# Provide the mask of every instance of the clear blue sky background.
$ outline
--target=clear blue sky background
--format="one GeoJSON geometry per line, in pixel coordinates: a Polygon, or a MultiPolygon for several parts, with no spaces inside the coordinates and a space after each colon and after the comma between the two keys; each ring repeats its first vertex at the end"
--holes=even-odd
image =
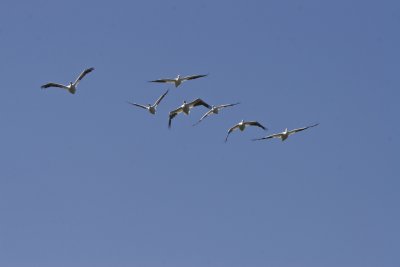
{"type": "Polygon", "coordinates": [[[400,266],[399,158],[400,5],[398,1],[347,0],[331,1],[312,0],[272,1],[42,1],[15,1],[1,0],[0,5],[0,81],[0,267],[100,266],[242,267],[247,266],[315,267],[400,266]],[[241,104],[206,120],[196,127],[190,126],[206,111],[200,107],[189,116],[177,116],[170,131],[167,127],[168,112],[186,101],[198,97],[212,104],[241,102],[241,104]],[[85,67],[97,68],[83,80],[75,96],[58,89],[41,90],[39,86],[48,81],[66,83],[74,79],[85,67]],[[293,136],[283,143],[278,140],[251,143],[250,139],[290,128],[302,127],[317,122],[320,126],[293,136]],[[209,77],[185,83],[179,88],[146,82],[151,79],[208,73],[209,77]],[[227,129],[242,119],[257,120],[269,127],[269,132],[253,129],[232,133],[227,144],[223,142],[227,129]],[[168,88],[172,89],[155,116],[126,104],[127,100],[142,103],[152,102],[168,88]]]}

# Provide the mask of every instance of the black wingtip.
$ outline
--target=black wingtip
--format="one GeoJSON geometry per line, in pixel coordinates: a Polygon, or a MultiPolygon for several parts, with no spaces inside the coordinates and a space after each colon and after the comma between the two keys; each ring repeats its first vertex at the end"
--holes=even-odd
{"type": "Polygon", "coordinates": [[[84,70],[84,73],[87,74],[93,71],[94,70],[96,69],[93,67],[89,68],[88,68],[84,70]]]}

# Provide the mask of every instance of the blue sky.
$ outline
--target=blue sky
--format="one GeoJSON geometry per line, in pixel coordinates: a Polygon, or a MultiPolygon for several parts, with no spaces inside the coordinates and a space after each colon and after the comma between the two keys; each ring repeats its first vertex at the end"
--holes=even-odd
{"type": "Polygon", "coordinates": [[[400,128],[398,122],[400,47],[400,3],[396,1],[319,1],[315,0],[279,1],[45,1],[1,1],[0,6],[0,72],[2,78],[0,104],[0,265],[12,267],[37,266],[194,266],[280,266],[284,267],[311,266],[399,266],[400,212],[398,151],[400,128]],[[194,127],[190,126],[206,111],[200,108],[185,116],[174,118],[172,130],[167,129],[168,112],[186,101],[199,97],[212,104],[242,103],[194,127]],[[58,89],[41,90],[39,86],[50,81],[66,83],[73,79],[84,69],[92,66],[97,69],[82,81],[75,96],[58,89]],[[318,122],[319,126],[293,136],[283,143],[278,140],[251,142],[253,138],[318,122]],[[208,77],[185,83],[178,88],[146,82],[154,78],[209,73],[208,77]],[[259,120],[269,128],[267,134],[258,128],[232,133],[227,144],[223,142],[228,128],[241,120],[259,120]],[[151,103],[169,87],[170,91],[154,116],[128,105],[126,101],[151,103]]]}

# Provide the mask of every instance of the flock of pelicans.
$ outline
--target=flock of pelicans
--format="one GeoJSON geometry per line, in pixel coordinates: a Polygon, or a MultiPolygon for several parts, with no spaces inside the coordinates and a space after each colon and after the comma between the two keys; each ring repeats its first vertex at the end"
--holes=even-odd
{"type": "MultiPolygon", "coordinates": [[[[191,102],[183,101],[182,105],[169,113],[169,119],[168,126],[170,129],[173,118],[182,113],[189,115],[191,109],[198,106],[203,106],[209,109],[193,126],[198,124],[204,119],[213,114],[218,114],[220,110],[240,104],[239,103],[227,104],[215,106],[207,104],[206,102],[199,98],[191,102]]],[[[83,71],[74,82],[71,82],[67,85],[51,82],[41,86],[42,89],[53,87],[65,89],[72,94],[74,94],[79,83],[86,75],[94,70],[94,68],[88,68],[83,71]]],[[[293,134],[307,129],[319,125],[319,123],[305,127],[294,129],[290,131],[286,128],[283,132],[270,135],[261,138],[253,139],[253,141],[275,138],[279,138],[283,141],[293,134]]],[[[151,81],[149,82],[162,83],[173,83],[177,87],[185,81],[206,77],[208,75],[194,75],[182,77],[179,74],[176,78],[160,79],[151,81]]],[[[226,143],[230,134],[237,129],[243,132],[247,126],[255,126],[264,130],[268,129],[256,121],[246,121],[242,120],[228,130],[225,140],[226,143]]],[[[128,102],[129,104],[148,110],[151,114],[155,114],[158,106],[168,92],[168,90],[158,98],[153,105],[149,104],[147,106],[136,103],[128,102]]]]}

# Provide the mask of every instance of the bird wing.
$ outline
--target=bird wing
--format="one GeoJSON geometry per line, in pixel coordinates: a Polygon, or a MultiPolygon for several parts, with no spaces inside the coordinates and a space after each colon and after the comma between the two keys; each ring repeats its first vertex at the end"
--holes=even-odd
{"type": "Polygon", "coordinates": [[[150,82],[164,83],[168,83],[169,82],[173,83],[176,81],[173,79],[169,79],[169,78],[167,79],[161,79],[149,81],[150,82]]]}
{"type": "Polygon", "coordinates": [[[274,134],[261,138],[252,139],[252,141],[255,141],[268,139],[275,138],[281,138],[282,134],[283,133],[276,133],[278,134],[274,134]]]}
{"type": "Polygon", "coordinates": [[[301,128],[294,129],[288,132],[289,135],[294,134],[294,133],[302,131],[307,129],[310,128],[314,127],[319,125],[319,123],[309,126],[301,128]]]}
{"type": "Polygon", "coordinates": [[[211,109],[205,113],[200,119],[197,123],[193,124],[193,126],[197,125],[198,124],[205,118],[210,115],[210,113],[213,111],[211,109]]]}
{"type": "Polygon", "coordinates": [[[169,119],[168,128],[171,128],[171,125],[172,119],[180,113],[184,111],[183,110],[182,107],[177,108],[179,109],[174,110],[169,113],[169,119]]]}
{"type": "Polygon", "coordinates": [[[158,106],[161,101],[169,91],[168,89],[164,94],[159,97],[155,103],[154,106],[158,106]]]}
{"type": "Polygon", "coordinates": [[[259,123],[260,122],[254,121],[247,121],[249,122],[245,122],[245,124],[253,126],[256,126],[261,128],[265,130],[266,130],[268,129],[259,123]]]}
{"type": "Polygon", "coordinates": [[[227,142],[229,136],[231,132],[232,132],[238,128],[239,126],[237,123],[235,126],[231,127],[228,131],[227,135],[225,139],[225,142],[227,142]]]}
{"type": "Polygon", "coordinates": [[[228,104],[220,105],[216,107],[219,109],[220,109],[228,107],[234,106],[241,103],[239,103],[238,101],[238,103],[228,104]]]}
{"type": "Polygon", "coordinates": [[[183,80],[191,80],[199,78],[208,76],[208,74],[204,74],[206,75],[196,75],[186,76],[180,79],[183,80]]]}
{"type": "Polygon", "coordinates": [[[143,105],[135,103],[134,103],[127,101],[127,103],[128,103],[135,106],[140,107],[144,109],[147,109],[147,107],[143,105]]]}
{"type": "Polygon", "coordinates": [[[42,90],[43,89],[51,87],[56,87],[66,89],[70,89],[66,86],[61,84],[55,83],[48,83],[41,86],[42,90]]]}
{"type": "Polygon", "coordinates": [[[78,77],[74,83],[74,85],[78,85],[78,84],[86,75],[94,70],[93,66],[92,68],[85,69],[78,77]]]}
{"type": "Polygon", "coordinates": [[[213,108],[212,107],[201,99],[199,98],[189,103],[188,104],[190,108],[197,106],[202,105],[208,108],[209,109],[213,108]]]}

